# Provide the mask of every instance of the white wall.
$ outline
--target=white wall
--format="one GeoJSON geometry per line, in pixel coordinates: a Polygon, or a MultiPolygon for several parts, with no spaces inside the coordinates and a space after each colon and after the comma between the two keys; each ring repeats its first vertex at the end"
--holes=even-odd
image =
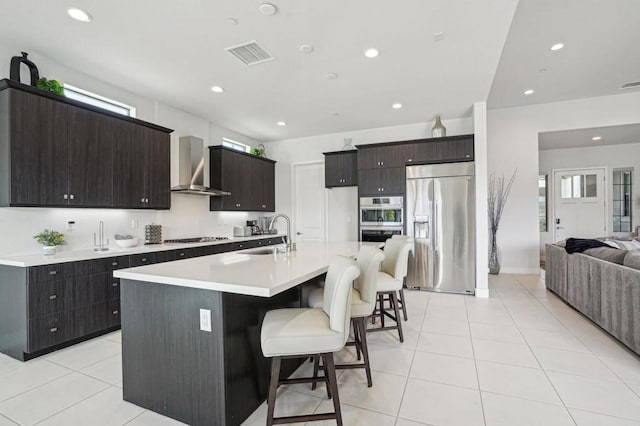
{"type": "MultiPolygon", "coordinates": [[[[615,235],[612,229],[613,223],[612,205],[613,199],[612,182],[614,169],[630,168],[634,169],[632,185],[633,194],[632,199],[632,231],[640,224],[640,220],[636,212],[640,212],[640,177],[638,173],[640,169],[640,143],[634,144],[625,144],[552,150],[541,150],[539,154],[539,174],[548,174],[549,187],[548,192],[548,210],[549,232],[540,232],[540,248],[541,256],[544,252],[544,245],[553,241],[553,224],[554,188],[552,180],[552,171],[560,169],[567,169],[589,167],[605,167],[607,171],[605,186],[607,193],[607,224],[608,228],[607,235],[615,235]]],[[[637,140],[640,141],[639,134],[637,140]]]]}
{"type": "MultiPolygon", "coordinates": [[[[292,208],[291,189],[291,165],[295,163],[317,161],[324,161],[322,153],[340,150],[344,144],[344,138],[351,138],[354,145],[418,139],[430,137],[432,123],[417,123],[408,125],[368,129],[350,132],[329,134],[270,142],[265,143],[268,157],[277,159],[276,170],[276,206],[278,211],[291,215],[292,208]]],[[[342,241],[349,240],[354,241],[358,239],[358,210],[357,187],[343,188],[325,189],[328,193],[328,238],[332,241],[342,241]]],[[[448,135],[466,134],[473,133],[473,123],[470,117],[465,119],[443,120],[448,135]]]]}
{"type": "MultiPolygon", "coordinates": [[[[38,253],[40,249],[31,237],[44,228],[53,228],[64,233],[68,244],[63,250],[85,249],[93,246],[93,232],[97,232],[99,220],[105,221],[105,233],[111,240],[114,233],[130,233],[140,237],[144,237],[144,225],[152,223],[163,224],[163,238],[205,235],[231,236],[233,225],[243,225],[245,220],[259,217],[256,213],[237,213],[209,212],[209,198],[172,193],[172,210],[159,212],[151,211],[95,209],[0,208],[0,255],[38,253]],[[76,224],[74,231],[65,231],[65,224],[68,219],[75,220],[76,224]]],[[[177,161],[178,137],[192,135],[204,139],[206,145],[218,145],[225,137],[255,146],[259,142],[233,131],[214,124],[205,119],[137,95],[58,63],[37,52],[30,52],[29,58],[38,66],[41,76],[56,79],[136,107],[137,118],[175,129],[171,136],[171,181],[174,186],[178,181],[177,161]]],[[[0,62],[0,78],[9,77],[9,57],[20,54],[21,47],[0,45],[0,57],[7,59],[0,62]]]]}
{"type": "Polygon", "coordinates": [[[537,273],[539,257],[538,192],[537,180],[538,176],[538,133],[541,132],[636,123],[640,122],[640,92],[513,108],[488,110],[488,156],[489,172],[504,173],[507,178],[518,167],[518,173],[499,228],[498,239],[502,260],[503,272],[522,273],[537,273]]]}

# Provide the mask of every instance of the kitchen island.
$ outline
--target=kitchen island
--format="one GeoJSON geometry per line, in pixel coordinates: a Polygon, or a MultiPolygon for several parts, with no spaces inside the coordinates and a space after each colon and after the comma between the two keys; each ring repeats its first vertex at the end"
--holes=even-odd
{"type": "MultiPolygon", "coordinates": [[[[297,252],[284,253],[262,248],[215,255],[115,271],[114,276],[121,279],[121,305],[123,376],[123,395],[125,400],[191,425],[240,425],[266,398],[269,376],[269,359],[263,357],[260,345],[260,328],[266,311],[279,308],[302,306],[309,287],[317,285],[327,271],[330,260],[336,255],[355,256],[361,243],[353,242],[322,243],[318,242],[299,243],[297,252]]],[[[291,373],[300,363],[290,360],[283,374],[291,373]]]]}

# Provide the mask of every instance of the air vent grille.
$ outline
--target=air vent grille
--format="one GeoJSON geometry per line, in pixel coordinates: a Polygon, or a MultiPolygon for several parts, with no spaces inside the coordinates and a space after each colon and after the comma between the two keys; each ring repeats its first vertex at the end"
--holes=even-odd
{"type": "Polygon", "coordinates": [[[249,42],[241,45],[229,47],[225,49],[247,65],[253,65],[269,61],[274,59],[266,50],[255,41],[249,42]]]}
{"type": "Polygon", "coordinates": [[[636,88],[640,87],[640,81],[636,81],[638,82],[633,82],[625,83],[621,88],[621,89],[625,89],[636,88]]]}

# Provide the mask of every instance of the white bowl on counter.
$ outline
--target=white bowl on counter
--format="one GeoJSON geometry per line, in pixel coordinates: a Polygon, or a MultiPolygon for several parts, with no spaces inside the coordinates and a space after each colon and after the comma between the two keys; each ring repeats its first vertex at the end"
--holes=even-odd
{"type": "Polygon", "coordinates": [[[128,239],[119,239],[121,240],[116,239],[115,241],[118,246],[122,248],[128,248],[133,247],[138,245],[139,239],[140,238],[135,237],[134,238],[128,239]]]}

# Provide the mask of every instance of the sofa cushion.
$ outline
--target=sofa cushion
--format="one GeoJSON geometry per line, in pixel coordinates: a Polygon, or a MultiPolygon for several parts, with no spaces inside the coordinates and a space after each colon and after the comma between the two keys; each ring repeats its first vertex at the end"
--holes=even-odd
{"type": "Polygon", "coordinates": [[[624,258],[623,265],[631,268],[640,270],[640,250],[629,250],[627,254],[626,254],[624,258]]]}
{"type": "Polygon", "coordinates": [[[598,247],[596,248],[591,248],[584,251],[583,253],[590,256],[598,258],[605,261],[622,265],[625,257],[628,252],[627,250],[623,250],[610,247],[598,247]]]}

